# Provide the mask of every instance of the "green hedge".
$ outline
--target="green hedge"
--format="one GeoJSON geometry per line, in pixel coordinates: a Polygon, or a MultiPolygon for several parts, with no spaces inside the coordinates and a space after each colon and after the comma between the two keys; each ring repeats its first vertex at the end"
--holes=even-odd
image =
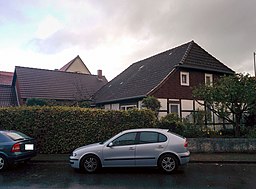
{"type": "Polygon", "coordinates": [[[106,140],[107,139],[125,129],[155,127],[155,117],[153,112],[148,110],[140,110],[118,111],[78,108],[72,107],[48,107],[44,106],[28,107],[0,108],[0,129],[11,130],[17,130],[22,132],[37,139],[39,153],[69,153],[76,148],[87,144],[106,140]]]}

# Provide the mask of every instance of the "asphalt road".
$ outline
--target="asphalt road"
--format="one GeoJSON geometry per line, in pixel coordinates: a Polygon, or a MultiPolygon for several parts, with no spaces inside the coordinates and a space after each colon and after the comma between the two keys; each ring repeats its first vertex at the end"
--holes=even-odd
{"type": "Polygon", "coordinates": [[[19,165],[4,172],[0,173],[0,188],[9,189],[20,189],[27,188],[31,189],[44,188],[53,188],[78,189],[82,188],[97,189],[144,189],[146,188],[151,189],[162,188],[160,189],[171,188],[176,188],[180,189],[187,188],[191,189],[195,188],[198,189],[213,188],[220,189],[224,188],[233,189],[251,189],[256,188],[256,164],[201,164],[191,163],[187,166],[173,174],[169,175],[164,174],[155,169],[107,169],[103,169],[100,173],[94,174],[86,174],[74,171],[69,165],[64,163],[60,164],[52,163],[39,163],[35,164],[19,165]]]}

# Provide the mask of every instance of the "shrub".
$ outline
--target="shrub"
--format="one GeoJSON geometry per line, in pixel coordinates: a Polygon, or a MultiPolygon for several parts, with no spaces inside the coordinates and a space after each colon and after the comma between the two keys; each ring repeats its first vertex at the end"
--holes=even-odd
{"type": "Polygon", "coordinates": [[[147,97],[142,100],[142,106],[155,112],[156,116],[158,115],[158,110],[159,110],[161,106],[160,103],[157,98],[156,98],[152,96],[149,96],[147,97]]]}
{"type": "Polygon", "coordinates": [[[158,124],[158,126],[159,128],[168,129],[173,132],[179,133],[183,130],[182,126],[183,127],[182,119],[176,114],[174,113],[170,113],[172,114],[167,114],[167,115],[161,118],[158,124]]]}
{"type": "Polygon", "coordinates": [[[0,108],[0,129],[13,130],[17,130],[36,138],[38,145],[38,149],[39,153],[69,153],[78,147],[91,143],[103,141],[123,130],[134,128],[139,128],[154,127],[156,119],[153,112],[149,110],[135,110],[137,109],[126,111],[109,111],[94,109],[89,109],[74,107],[50,107],[44,106],[42,107],[38,106],[23,107],[0,108]]]}
{"type": "Polygon", "coordinates": [[[255,129],[251,129],[247,134],[246,137],[251,138],[256,138],[256,128],[253,128],[255,129]]]}
{"type": "Polygon", "coordinates": [[[197,125],[191,123],[186,121],[187,120],[183,120],[183,125],[184,123],[183,130],[179,134],[183,136],[189,138],[193,138],[204,137],[207,135],[201,130],[201,126],[197,125]]]}
{"type": "Polygon", "coordinates": [[[47,104],[46,100],[38,98],[30,98],[26,100],[26,105],[29,106],[43,106],[47,105],[47,104]]]}

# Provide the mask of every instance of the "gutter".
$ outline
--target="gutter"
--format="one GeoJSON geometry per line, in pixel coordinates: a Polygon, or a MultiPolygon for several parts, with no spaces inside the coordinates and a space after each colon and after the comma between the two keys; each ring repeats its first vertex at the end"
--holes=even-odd
{"type": "Polygon", "coordinates": [[[98,104],[103,104],[113,102],[122,101],[136,99],[140,98],[144,98],[148,95],[141,95],[137,96],[124,98],[122,98],[110,100],[96,102],[94,103],[98,104]]]}
{"type": "Polygon", "coordinates": [[[202,70],[216,72],[222,73],[226,74],[224,73],[229,74],[233,74],[236,72],[232,71],[227,71],[221,70],[210,68],[203,68],[199,66],[192,66],[183,64],[181,65],[180,63],[179,65],[175,65],[174,67],[185,68],[193,69],[202,70]]]}

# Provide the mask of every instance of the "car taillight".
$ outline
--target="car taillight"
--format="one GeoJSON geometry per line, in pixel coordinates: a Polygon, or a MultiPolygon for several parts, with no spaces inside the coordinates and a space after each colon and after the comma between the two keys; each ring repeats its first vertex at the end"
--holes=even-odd
{"type": "Polygon", "coordinates": [[[12,152],[20,152],[20,143],[17,143],[13,145],[11,151],[12,152]]]}
{"type": "Polygon", "coordinates": [[[184,145],[185,148],[189,147],[188,146],[188,142],[186,138],[184,145]]]}

